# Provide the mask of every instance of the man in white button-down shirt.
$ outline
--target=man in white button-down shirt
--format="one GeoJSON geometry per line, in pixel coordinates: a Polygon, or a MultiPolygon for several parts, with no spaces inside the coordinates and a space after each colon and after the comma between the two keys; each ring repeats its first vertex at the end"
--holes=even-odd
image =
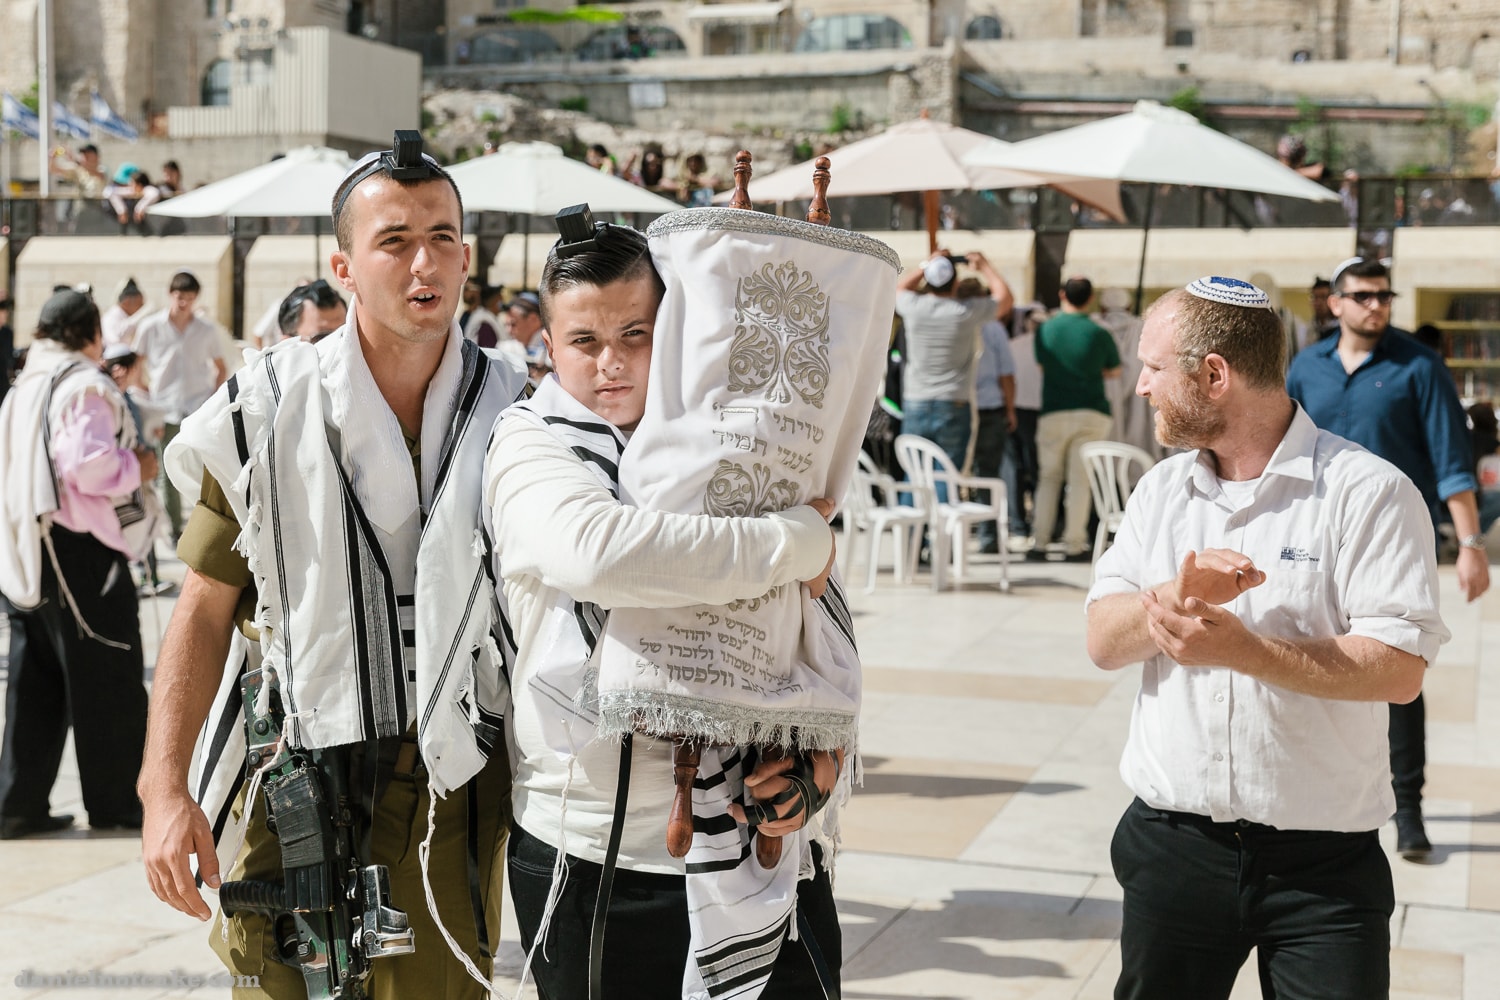
{"type": "Polygon", "coordinates": [[[1389,919],[1394,904],[1390,870],[1375,832],[1393,813],[1386,738],[1387,702],[1407,703],[1419,693],[1425,668],[1449,634],[1439,618],[1433,537],[1421,495],[1395,467],[1334,434],[1319,431],[1284,390],[1285,337],[1263,291],[1235,279],[1205,278],[1160,300],[1147,316],[1138,354],[1144,366],[1135,390],[1156,408],[1156,432],[1163,444],[1190,449],[1155,466],[1135,489],[1115,545],[1100,559],[1088,606],[1088,650],[1107,671],[1145,661],[1120,773],[1137,796],[1116,830],[1111,856],[1125,893],[1119,998],[1227,997],[1250,948],[1257,948],[1266,996],[1378,999],[1389,994],[1389,919]]]}

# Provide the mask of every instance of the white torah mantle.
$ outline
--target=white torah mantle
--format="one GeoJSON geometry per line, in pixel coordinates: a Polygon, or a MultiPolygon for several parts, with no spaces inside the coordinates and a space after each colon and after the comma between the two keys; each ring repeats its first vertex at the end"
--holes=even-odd
{"type": "MultiPolygon", "coordinates": [[[[710,208],[670,213],[651,225],[646,236],[666,290],[656,321],[647,408],[620,461],[621,499],[641,508],[718,516],[754,516],[845,493],[881,382],[894,307],[898,258],[887,245],[859,234],[746,210],[710,208]]],[[[730,604],[661,610],[612,609],[599,658],[599,732],[618,736],[632,731],[700,739],[709,743],[829,749],[853,745],[860,694],[860,671],[842,587],[836,579],[816,602],[796,582],[730,604]]]]}

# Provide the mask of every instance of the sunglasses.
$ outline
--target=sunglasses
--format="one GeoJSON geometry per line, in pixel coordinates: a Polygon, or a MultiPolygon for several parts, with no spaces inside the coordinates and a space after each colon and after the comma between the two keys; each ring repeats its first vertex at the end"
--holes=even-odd
{"type": "Polygon", "coordinates": [[[1389,305],[1398,293],[1390,290],[1380,290],[1378,291],[1366,291],[1340,292],[1336,293],[1339,297],[1351,300],[1362,307],[1367,307],[1374,303],[1381,305],[1389,305]]]}

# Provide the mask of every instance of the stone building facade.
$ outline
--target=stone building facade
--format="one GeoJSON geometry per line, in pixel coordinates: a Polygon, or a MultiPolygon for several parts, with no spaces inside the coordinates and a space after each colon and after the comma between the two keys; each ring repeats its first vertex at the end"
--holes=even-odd
{"type": "MultiPolygon", "coordinates": [[[[1074,122],[1090,102],[1169,98],[1196,89],[1206,103],[1280,108],[1263,125],[1267,136],[1288,127],[1304,97],[1324,105],[1395,105],[1410,111],[1491,103],[1500,68],[1500,0],[914,0],[632,0],[606,5],[623,15],[621,25],[509,23],[509,12],[523,6],[570,10],[570,0],[52,0],[56,94],[74,110],[86,113],[88,90],[98,89],[118,112],[161,137],[167,130],[167,109],[226,103],[249,87],[271,88],[291,33],[306,26],[419,52],[429,88],[501,89],[549,108],[580,101],[597,118],[619,125],[665,130],[687,120],[707,128],[820,129],[852,111],[856,124],[903,120],[921,110],[1013,139],[1074,122]],[[513,51],[516,39],[551,40],[551,51],[497,64],[480,58],[485,37],[491,52],[513,51]],[[653,39],[677,39],[650,58],[625,58],[610,49],[649,29],[653,39]],[[614,38],[584,54],[579,46],[611,32],[614,38]],[[805,44],[819,30],[827,31],[823,49],[805,44]],[[1050,119],[1045,104],[1063,102],[1050,119]]],[[[22,94],[36,82],[35,0],[0,0],[0,88],[22,94]]],[[[1346,160],[1373,167],[1453,159],[1423,148],[1437,132],[1420,122],[1391,150],[1343,126],[1343,144],[1374,149],[1346,160]]],[[[203,160],[197,168],[215,174],[226,164],[203,160]]],[[[1388,122],[1368,126],[1392,137],[1388,122]]]]}

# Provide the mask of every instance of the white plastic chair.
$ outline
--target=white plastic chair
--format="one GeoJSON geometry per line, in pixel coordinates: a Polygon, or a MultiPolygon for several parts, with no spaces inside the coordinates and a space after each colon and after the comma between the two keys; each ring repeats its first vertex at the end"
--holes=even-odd
{"type": "Polygon", "coordinates": [[[928,515],[925,506],[903,506],[897,503],[897,493],[900,488],[889,475],[879,472],[867,456],[861,453],[860,467],[853,471],[849,488],[844,500],[840,552],[844,559],[847,574],[857,544],[853,537],[855,531],[865,531],[869,537],[866,592],[874,592],[882,539],[888,530],[893,540],[893,565],[895,577],[899,582],[908,583],[913,579],[918,558],[922,527],[927,523],[928,515]],[[876,501],[874,490],[881,490],[882,500],[876,501]]]}
{"type": "Polygon", "coordinates": [[[1109,537],[1117,532],[1123,521],[1126,503],[1135,484],[1143,474],[1155,464],[1155,459],[1146,451],[1133,445],[1110,441],[1095,441],[1081,445],[1081,454],[1088,471],[1091,492],[1098,521],[1092,559],[1096,562],[1108,546],[1109,537]],[[1132,472],[1134,466],[1140,466],[1138,471],[1132,472]]]}
{"type": "Polygon", "coordinates": [[[955,580],[962,580],[965,574],[967,538],[970,525],[990,521],[996,524],[1000,571],[1000,589],[1008,592],[1008,514],[1006,489],[1003,479],[962,476],[942,448],[928,439],[909,434],[901,434],[895,440],[896,455],[910,483],[923,493],[928,504],[932,554],[933,590],[943,590],[946,567],[950,557],[955,580]],[[960,489],[989,490],[989,502],[960,499],[960,489]],[[939,503],[937,485],[945,484],[946,500],[939,503]]]}

